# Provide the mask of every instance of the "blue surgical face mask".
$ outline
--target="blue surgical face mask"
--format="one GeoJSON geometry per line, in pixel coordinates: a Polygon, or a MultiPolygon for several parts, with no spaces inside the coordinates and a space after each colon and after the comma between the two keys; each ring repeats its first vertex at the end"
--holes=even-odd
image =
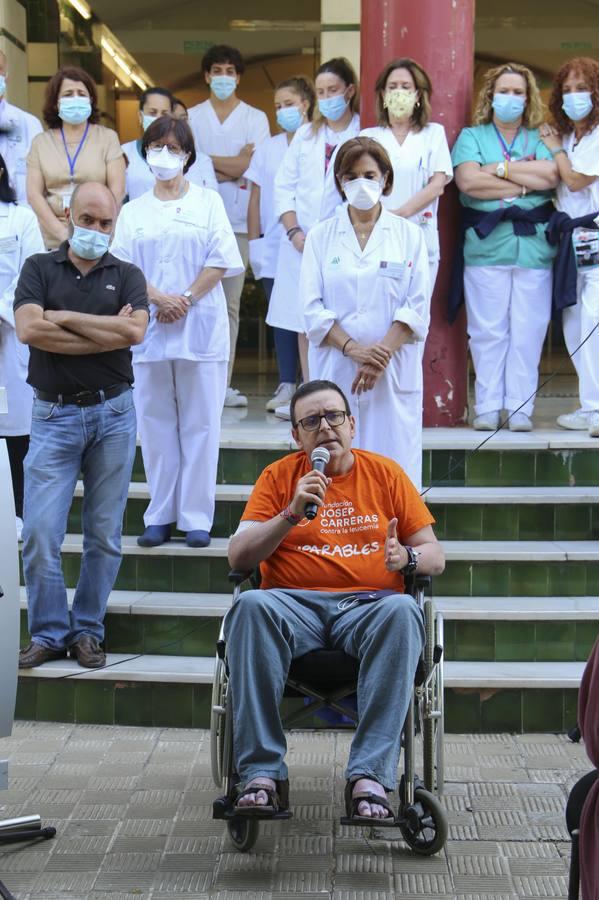
{"type": "Polygon", "coordinates": [[[91,114],[91,103],[88,98],[80,97],[65,97],[60,99],[58,109],[58,115],[65,123],[72,124],[81,124],[87,120],[91,114]]]}
{"type": "Polygon", "coordinates": [[[319,110],[322,116],[331,121],[337,121],[342,118],[349,105],[342,93],[331,97],[319,99],[318,104],[319,110]]]}
{"type": "Polygon", "coordinates": [[[0,74],[0,98],[4,96],[6,92],[6,79],[4,75],[0,74]]]}
{"type": "Polygon", "coordinates": [[[158,116],[153,116],[142,114],[143,121],[142,125],[144,133],[150,125],[157,120],[158,116]]]}
{"type": "Polygon", "coordinates": [[[70,247],[76,255],[87,260],[93,260],[98,259],[107,252],[112,235],[72,224],[73,232],[69,240],[70,247]]]}
{"type": "Polygon", "coordinates": [[[525,107],[526,101],[525,97],[518,95],[503,93],[495,93],[493,97],[492,107],[499,119],[503,122],[509,123],[515,121],[522,116],[525,107]]]}
{"type": "Polygon", "coordinates": [[[225,75],[211,76],[210,87],[215,96],[220,100],[226,100],[235,92],[237,84],[236,77],[225,75]]]}
{"type": "Polygon", "coordinates": [[[593,107],[591,96],[591,92],[586,91],[584,92],[575,92],[564,94],[563,97],[562,108],[568,118],[574,121],[579,121],[587,117],[591,111],[593,107]]]}
{"type": "Polygon", "coordinates": [[[283,107],[277,110],[276,115],[277,122],[281,128],[288,132],[294,132],[299,128],[303,121],[303,116],[301,110],[295,106],[291,106],[289,107],[283,107]]]}

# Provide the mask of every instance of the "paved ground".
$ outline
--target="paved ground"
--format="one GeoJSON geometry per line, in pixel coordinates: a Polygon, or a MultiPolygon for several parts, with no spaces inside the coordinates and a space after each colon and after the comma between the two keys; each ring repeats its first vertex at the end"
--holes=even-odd
{"type": "Polygon", "coordinates": [[[443,855],[424,859],[409,852],[394,829],[372,832],[343,828],[338,821],[343,784],[342,771],[351,734],[337,732],[299,732],[289,735],[293,821],[266,826],[252,854],[233,853],[221,824],[210,819],[214,790],[210,775],[208,732],[17,722],[12,739],[0,740],[0,757],[9,756],[10,790],[0,793],[0,819],[38,812],[59,830],[56,839],[33,846],[17,845],[0,847],[0,876],[18,900],[167,900],[184,896],[189,900],[271,900],[302,895],[302,899],[379,900],[401,894],[402,900],[437,898],[468,900],[513,900],[517,898],[566,897],[569,844],[562,814],[567,793],[574,782],[590,768],[583,747],[553,735],[497,736],[450,735],[447,740],[447,787],[444,801],[450,820],[450,838],[443,855]]]}

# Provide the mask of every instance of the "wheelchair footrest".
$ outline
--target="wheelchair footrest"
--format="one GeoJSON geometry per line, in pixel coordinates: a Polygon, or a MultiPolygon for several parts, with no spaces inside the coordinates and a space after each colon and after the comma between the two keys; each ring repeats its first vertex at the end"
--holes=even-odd
{"type": "Polygon", "coordinates": [[[227,820],[244,818],[261,821],[284,820],[294,817],[290,810],[280,810],[274,814],[267,812],[262,813],[254,810],[246,815],[235,809],[233,801],[227,796],[217,798],[213,802],[213,819],[227,820]]]}
{"type": "Polygon", "coordinates": [[[340,824],[353,827],[370,828],[377,828],[381,827],[385,828],[395,828],[399,827],[399,821],[397,817],[390,821],[387,819],[374,818],[369,821],[364,821],[364,819],[357,819],[343,815],[340,819],[340,824]]]}

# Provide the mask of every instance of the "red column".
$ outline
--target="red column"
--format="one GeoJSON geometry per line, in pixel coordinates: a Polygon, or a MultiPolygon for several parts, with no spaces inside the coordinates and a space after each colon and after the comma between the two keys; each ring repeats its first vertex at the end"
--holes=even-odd
{"type": "MultiPolygon", "coordinates": [[[[361,23],[361,113],[363,128],[375,123],[374,85],[379,72],[392,58],[406,56],[418,61],[429,74],[433,87],[433,120],[444,124],[450,148],[461,128],[469,122],[473,79],[474,39],[474,0],[362,0],[361,23]]],[[[457,233],[458,203],[456,191],[452,184],[446,191],[440,202],[439,220],[441,247],[441,263],[432,302],[431,323],[424,356],[424,426],[446,426],[462,424],[465,420],[467,403],[466,340],[463,313],[451,328],[446,321],[447,296],[457,233]]]]}

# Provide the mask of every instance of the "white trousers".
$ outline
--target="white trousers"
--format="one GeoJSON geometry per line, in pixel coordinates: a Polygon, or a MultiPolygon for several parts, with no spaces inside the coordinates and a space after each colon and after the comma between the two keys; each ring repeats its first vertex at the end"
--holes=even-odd
{"type": "MultiPolygon", "coordinates": [[[[223,279],[222,284],[226,299],[229,323],[230,343],[230,351],[228,367],[228,380],[226,384],[230,384],[235,360],[237,339],[238,339],[240,312],[240,302],[245,280],[245,271],[239,275],[223,279]]],[[[235,236],[240,254],[244,265],[247,270],[249,256],[249,244],[247,234],[236,233],[235,236]]]]}
{"type": "Polygon", "coordinates": [[[534,398],[530,399],[538,387],[538,367],[551,312],[552,270],[548,269],[531,269],[515,266],[465,266],[464,288],[470,349],[475,371],[475,413],[479,415],[503,409],[514,411],[523,404],[522,411],[529,416],[533,414],[534,398]]]}
{"type": "Polygon", "coordinates": [[[181,531],[203,530],[210,531],[213,522],[220,434],[220,423],[226,387],[227,363],[179,360],[134,363],[135,384],[134,397],[143,458],[151,500],[144,516],[145,526],[175,523],[181,531]]]}
{"type": "Polygon", "coordinates": [[[579,273],[577,281],[577,304],[564,310],[562,322],[565,341],[578,375],[579,381],[580,407],[587,412],[599,410],[599,327],[579,350],[576,349],[599,322],[599,267],[579,273]]]}

